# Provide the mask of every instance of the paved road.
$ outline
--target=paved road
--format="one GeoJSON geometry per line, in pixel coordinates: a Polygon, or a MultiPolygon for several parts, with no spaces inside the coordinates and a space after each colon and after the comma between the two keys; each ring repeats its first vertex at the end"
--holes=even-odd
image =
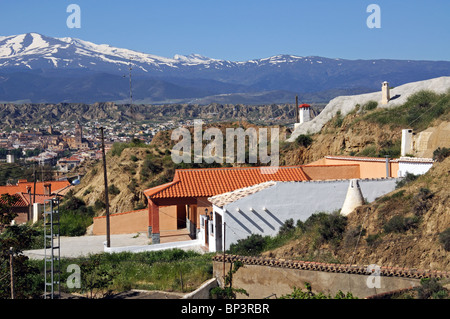
{"type": "MultiPolygon", "coordinates": [[[[104,243],[106,240],[106,235],[92,236],[70,237],[60,237],[60,257],[65,258],[87,256],[90,254],[100,253],[104,251],[104,243]]],[[[143,233],[136,234],[110,235],[111,247],[138,246],[146,245],[150,243],[150,239],[143,233]]],[[[31,259],[43,259],[45,254],[44,249],[39,249],[37,250],[29,250],[23,252],[31,259]]]]}

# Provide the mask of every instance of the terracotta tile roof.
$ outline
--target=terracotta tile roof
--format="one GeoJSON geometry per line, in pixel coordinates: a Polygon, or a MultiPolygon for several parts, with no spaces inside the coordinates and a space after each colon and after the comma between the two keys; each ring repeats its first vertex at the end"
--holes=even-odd
{"type": "Polygon", "coordinates": [[[285,166],[283,167],[243,167],[221,168],[197,169],[180,169],[175,171],[174,181],[144,191],[144,194],[150,198],[168,198],[191,197],[210,197],[216,195],[221,194],[269,181],[306,181],[308,179],[301,166],[285,166]]]}
{"type": "MultiPolygon", "coordinates": [[[[34,203],[44,204],[46,200],[48,200],[53,198],[56,196],[49,196],[41,194],[37,194],[34,196],[32,192],[31,197],[31,202],[33,202],[33,198],[35,200],[34,203]]],[[[27,205],[30,203],[30,195],[27,193],[17,193],[22,196],[24,200],[27,205]]]]}
{"type": "MultiPolygon", "coordinates": [[[[12,207],[26,207],[28,206],[28,202],[26,202],[22,196],[19,195],[21,194],[10,194],[13,196],[18,200],[13,203],[12,207]]],[[[2,196],[0,194],[0,204],[7,204],[7,202],[3,200],[2,196]]]]}
{"type": "MultiPolygon", "coordinates": [[[[9,194],[24,193],[28,193],[27,187],[30,187],[32,193],[34,193],[34,182],[26,182],[26,180],[20,180],[16,185],[0,186],[0,194],[9,194]]],[[[70,182],[66,181],[50,181],[46,182],[36,182],[36,194],[44,194],[44,185],[51,184],[51,192],[54,193],[63,188],[70,185],[70,182]]]]}

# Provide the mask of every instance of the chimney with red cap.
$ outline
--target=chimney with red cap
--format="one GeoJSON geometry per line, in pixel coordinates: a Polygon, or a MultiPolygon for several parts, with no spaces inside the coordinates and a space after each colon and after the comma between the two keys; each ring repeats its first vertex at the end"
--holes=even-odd
{"type": "Polygon", "coordinates": [[[302,123],[310,121],[310,105],[308,104],[301,104],[299,107],[299,112],[300,118],[299,123],[302,124],[302,123]]]}

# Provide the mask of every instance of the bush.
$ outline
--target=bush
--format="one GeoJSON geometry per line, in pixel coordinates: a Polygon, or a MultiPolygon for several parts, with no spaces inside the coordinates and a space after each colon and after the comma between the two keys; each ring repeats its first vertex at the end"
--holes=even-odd
{"type": "Polygon", "coordinates": [[[159,158],[157,161],[153,156],[149,155],[147,155],[142,165],[141,172],[140,171],[141,176],[141,180],[144,181],[149,178],[150,174],[156,174],[160,173],[163,169],[163,166],[159,158]]]}
{"type": "Polygon", "coordinates": [[[94,204],[94,210],[98,211],[99,210],[106,208],[106,203],[101,200],[97,199],[94,204]]]}
{"type": "Polygon", "coordinates": [[[337,110],[336,117],[333,124],[335,128],[338,128],[342,126],[344,119],[342,116],[341,112],[337,110]]]}
{"type": "Polygon", "coordinates": [[[120,190],[113,184],[109,186],[108,189],[108,193],[112,195],[116,195],[120,194],[120,190]]]}
{"type": "Polygon", "coordinates": [[[407,172],[405,176],[400,181],[396,182],[396,189],[400,188],[413,181],[417,179],[420,175],[417,175],[407,172]]]}
{"type": "Polygon", "coordinates": [[[231,244],[229,250],[231,254],[242,255],[247,255],[254,256],[260,254],[263,250],[265,246],[266,242],[265,238],[259,234],[252,234],[246,238],[238,240],[236,244],[231,244]]]}
{"type": "Polygon", "coordinates": [[[91,225],[93,221],[94,212],[92,206],[86,206],[84,201],[72,195],[72,193],[68,193],[68,194],[60,206],[60,236],[81,236],[85,234],[87,227],[91,225]]]}
{"type": "Polygon", "coordinates": [[[409,127],[416,131],[420,131],[430,126],[431,122],[450,111],[450,93],[440,94],[440,95],[430,91],[421,91],[409,96],[405,104],[390,108],[385,108],[368,113],[365,117],[366,120],[381,125],[389,125],[392,127],[409,127]]]}
{"type": "Polygon", "coordinates": [[[444,246],[445,251],[450,251],[450,227],[439,234],[439,239],[440,243],[444,246]]]}
{"type": "Polygon", "coordinates": [[[413,210],[415,215],[420,217],[424,214],[430,209],[432,204],[430,200],[433,196],[433,195],[429,189],[425,188],[421,188],[418,194],[414,196],[413,201],[413,210]]]}
{"type": "Polygon", "coordinates": [[[286,220],[282,226],[280,227],[278,235],[282,236],[288,234],[294,230],[295,230],[294,221],[292,218],[287,220],[286,220]]]}
{"type": "Polygon", "coordinates": [[[442,299],[447,297],[448,293],[446,289],[444,289],[440,282],[435,278],[422,278],[420,284],[421,282],[421,286],[415,288],[418,294],[418,299],[442,299]]]}
{"type": "Polygon", "coordinates": [[[330,243],[336,244],[342,239],[345,229],[347,225],[347,217],[343,216],[336,212],[328,215],[328,218],[324,219],[318,229],[320,235],[323,241],[328,242],[332,242],[330,243]]]}
{"type": "Polygon", "coordinates": [[[86,234],[86,228],[92,224],[92,217],[74,212],[63,212],[60,217],[60,236],[82,236],[86,234]]]}
{"type": "Polygon", "coordinates": [[[368,102],[362,106],[362,110],[364,111],[368,111],[373,110],[377,108],[378,104],[376,101],[370,101],[368,102]]]}
{"type": "Polygon", "coordinates": [[[450,155],[450,149],[445,147],[441,149],[439,146],[433,153],[433,160],[438,161],[436,162],[441,162],[450,155]]]}
{"type": "Polygon", "coordinates": [[[397,215],[393,217],[383,226],[385,232],[388,233],[394,232],[399,233],[403,233],[410,229],[417,227],[418,221],[419,223],[419,219],[417,216],[409,217],[405,217],[397,215]]]}
{"type": "Polygon", "coordinates": [[[297,136],[296,140],[295,140],[297,145],[305,147],[305,148],[312,144],[313,140],[312,139],[309,135],[302,135],[304,134],[297,136]]]}
{"type": "Polygon", "coordinates": [[[330,295],[326,295],[321,292],[317,293],[313,293],[312,290],[311,284],[307,282],[304,282],[306,291],[304,291],[294,286],[293,291],[292,293],[285,295],[282,296],[278,299],[357,299],[357,297],[353,296],[352,293],[348,292],[345,294],[341,291],[340,291],[333,297],[330,295]]]}
{"type": "Polygon", "coordinates": [[[370,247],[375,247],[379,244],[381,236],[380,234],[371,234],[367,236],[366,241],[367,245],[370,247]]]}

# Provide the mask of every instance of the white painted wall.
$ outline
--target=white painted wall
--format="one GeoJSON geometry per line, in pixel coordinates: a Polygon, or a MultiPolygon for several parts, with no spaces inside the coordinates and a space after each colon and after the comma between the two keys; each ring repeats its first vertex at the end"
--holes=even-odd
{"type": "MultiPolygon", "coordinates": [[[[295,223],[298,219],[304,221],[317,212],[332,212],[341,208],[345,200],[350,180],[341,181],[282,182],[278,182],[273,186],[224,206],[222,209],[214,206],[214,214],[221,214],[226,225],[225,234],[227,250],[232,243],[236,243],[240,239],[244,239],[253,234],[260,234],[264,236],[272,236],[277,234],[281,225],[291,217],[295,223]]],[[[394,190],[397,179],[382,179],[378,180],[358,180],[364,198],[371,202],[377,198],[394,190]]],[[[210,251],[215,251],[212,244],[215,240],[210,240],[210,251]]],[[[215,227],[222,227],[222,225],[215,225],[215,227]]]]}
{"type": "Polygon", "coordinates": [[[404,177],[408,172],[416,175],[420,175],[424,174],[433,166],[433,162],[405,162],[399,161],[399,167],[398,176],[400,177],[404,177]]]}

